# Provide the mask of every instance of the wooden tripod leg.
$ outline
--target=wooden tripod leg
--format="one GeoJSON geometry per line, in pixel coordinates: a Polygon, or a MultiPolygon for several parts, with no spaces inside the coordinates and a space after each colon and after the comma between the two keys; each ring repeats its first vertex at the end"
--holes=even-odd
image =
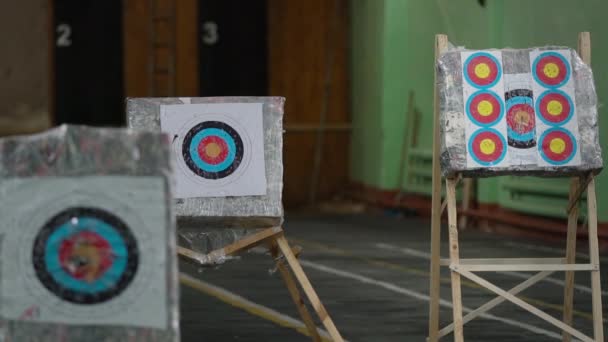
{"type": "Polygon", "coordinates": [[[332,338],[334,342],[342,342],[344,341],[332,320],[314,289],[297,259],[293,253],[285,237],[282,234],[276,237],[276,242],[281,252],[285,257],[295,276],[323,324],[332,338]]]}
{"type": "Polygon", "coordinates": [[[587,187],[588,219],[588,230],[589,242],[590,262],[597,268],[591,271],[592,303],[592,307],[594,331],[594,335],[595,341],[604,341],[602,309],[602,301],[600,275],[600,265],[597,226],[597,208],[595,186],[595,181],[593,177],[587,187]]]}
{"type": "MultiPolygon", "coordinates": [[[[322,340],[318,333],[317,328],[304,302],[293,276],[285,264],[283,260],[277,260],[277,267],[285,283],[288,290],[299,313],[309,332],[310,336],[314,342],[321,342],[322,340]]],[[[277,259],[278,255],[277,246],[273,243],[270,248],[273,258],[277,259]]]]}
{"type": "MultiPolygon", "coordinates": [[[[450,178],[446,180],[447,191],[446,195],[448,206],[449,245],[450,253],[450,264],[458,266],[460,262],[459,257],[459,248],[457,222],[456,193],[456,179],[450,178]]],[[[460,274],[452,270],[451,273],[452,299],[453,304],[454,342],[464,342],[463,329],[462,302],[461,289],[461,283],[460,274]]]]}
{"type": "MultiPolygon", "coordinates": [[[[566,254],[566,264],[574,264],[576,260],[577,224],[578,226],[578,205],[574,205],[568,215],[567,237],[566,254]]],[[[564,303],[563,310],[563,322],[568,325],[572,325],[574,285],[574,281],[575,271],[565,271],[564,303]]],[[[577,195],[577,191],[580,183],[579,178],[574,177],[571,181],[569,195],[569,201],[573,201],[577,195]]],[[[567,332],[563,330],[562,337],[564,342],[571,342],[571,335],[567,332]]]]}
{"type": "MultiPolygon", "coordinates": [[[[440,262],[441,232],[441,199],[442,185],[440,161],[440,145],[439,98],[439,94],[435,86],[434,93],[433,146],[432,167],[432,191],[431,236],[430,249],[431,255],[430,278],[429,322],[429,342],[438,342],[439,324],[440,296],[440,262]]],[[[439,34],[435,38],[435,59],[438,59],[440,55],[448,50],[448,36],[439,34]]],[[[435,70],[435,79],[438,76],[435,70]]]]}

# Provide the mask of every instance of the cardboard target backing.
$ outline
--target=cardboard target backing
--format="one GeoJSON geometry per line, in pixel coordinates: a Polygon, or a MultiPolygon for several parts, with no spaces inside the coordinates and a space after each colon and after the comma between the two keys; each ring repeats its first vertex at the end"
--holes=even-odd
{"type": "Polygon", "coordinates": [[[88,176],[77,179],[60,177],[4,179],[0,184],[0,193],[11,193],[0,199],[1,234],[3,235],[0,270],[0,314],[3,319],[72,325],[123,326],[168,330],[171,325],[168,289],[169,274],[167,263],[167,235],[166,180],[161,177],[88,176]]]}

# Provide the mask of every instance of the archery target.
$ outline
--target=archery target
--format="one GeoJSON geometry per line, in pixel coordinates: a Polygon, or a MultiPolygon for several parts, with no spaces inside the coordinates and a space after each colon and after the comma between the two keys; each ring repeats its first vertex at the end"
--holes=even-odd
{"type": "Polygon", "coordinates": [[[579,165],[581,161],[580,154],[578,121],[576,111],[574,84],[571,75],[571,58],[569,50],[556,50],[548,51],[532,50],[530,54],[531,68],[533,79],[533,89],[535,96],[535,110],[538,120],[535,134],[539,137],[538,144],[538,160],[540,166],[562,166],[579,165]]]}
{"type": "Polygon", "coordinates": [[[177,166],[176,175],[176,187],[174,193],[176,198],[265,195],[267,186],[265,172],[262,108],[262,103],[214,103],[204,104],[167,105],[161,107],[161,130],[170,134],[173,138],[173,148],[177,166]]]}
{"type": "Polygon", "coordinates": [[[572,100],[569,95],[562,91],[556,90],[548,90],[540,95],[536,101],[536,110],[539,114],[540,119],[546,124],[550,126],[560,126],[565,124],[573,117],[574,111],[574,106],[572,100]]]}
{"type": "Polygon", "coordinates": [[[480,52],[470,51],[461,52],[463,76],[463,88],[464,110],[466,116],[465,137],[467,141],[467,167],[481,167],[500,166],[509,163],[504,157],[507,151],[507,127],[505,122],[504,81],[502,75],[502,54],[498,51],[484,51],[480,52]]]}
{"type": "Polygon", "coordinates": [[[513,91],[507,92],[506,97],[506,116],[508,139],[509,146],[520,148],[529,148],[535,146],[535,115],[532,95],[532,91],[527,89],[519,89],[513,91]]]}
{"type": "Polygon", "coordinates": [[[14,195],[0,200],[0,214],[4,236],[1,253],[2,258],[0,286],[0,314],[7,319],[25,319],[42,322],[78,325],[118,325],[166,329],[170,324],[167,292],[169,275],[167,260],[167,241],[170,224],[166,180],[159,177],[144,177],[98,176],[100,177],[61,178],[10,179],[0,183],[0,191],[9,191],[14,195]]]}
{"type": "Polygon", "coordinates": [[[182,157],[192,172],[206,179],[221,179],[229,176],[235,172],[239,167],[243,158],[244,152],[243,141],[239,133],[232,127],[225,122],[217,121],[204,121],[191,128],[186,135],[182,144],[182,157]]]}
{"type": "Polygon", "coordinates": [[[544,87],[549,88],[557,88],[563,86],[569,81],[571,73],[570,62],[566,60],[562,54],[550,51],[539,54],[534,60],[531,68],[534,79],[544,87]]]}
{"type": "Polygon", "coordinates": [[[476,52],[469,56],[464,63],[463,72],[464,77],[468,84],[476,88],[489,88],[495,85],[500,80],[502,72],[502,68],[501,64],[495,56],[487,52],[476,52]]]}
{"type": "Polygon", "coordinates": [[[490,91],[482,90],[470,96],[466,105],[466,112],[469,119],[479,126],[488,127],[496,124],[500,120],[501,120],[504,114],[503,102],[498,95],[490,91]]]}
{"type": "Polygon", "coordinates": [[[137,271],[139,254],[136,240],[129,228],[121,219],[103,209],[75,207],[62,211],[46,222],[36,237],[33,248],[33,263],[38,279],[47,289],[60,298],[70,302],[82,304],[94,304],[110,300],[118,295],[130,285],[137,271]]]}
{"type": "Polygon", "coordinates": [[[491,166],[499,164],[504,159],[507,149],[507,144],[503,135],[495,129],[488,129],[482,128],[473,134],[469,140],[468,147],[468,154],[478,164],[484,166],[491,166]]]}
{"type": "Polygon", "coordinates": [[[558,166],[566,164],[572,160],[577,151],[577,145],[576,140],[570,132],[564,129],[558,128],[555,128],[545,131],[539,140],[539,150],[543,160],[549,164],[558,166]]]}

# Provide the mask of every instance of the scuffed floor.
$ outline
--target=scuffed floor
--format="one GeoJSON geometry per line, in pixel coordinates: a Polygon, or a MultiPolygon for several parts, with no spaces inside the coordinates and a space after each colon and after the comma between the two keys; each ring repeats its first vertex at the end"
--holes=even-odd
{"type": "MultiPolygon", "coordinates": [[[[424,341],[427,334],[429,249],[429,222],[421,219],[403,219],[361,215],[357,216],[292,216],[287,218],[285,229],[290,242],[304,247],[301,262],[315,288],[344,338],[350,341],[424,341]]],[[[294,328],[293,319],[300,319],[278,272],[272,274],[273,264],[271,257],[254,251],[243,256],[239,261],[227,263],[218,269],[199,269],[182,263],[182,271],[205,282],[205,289],[181,286],[181,320],[182,342],[215,341],[311,341],[299,330],[294,328]]],[[[490,316],[465,325],[465,340],[470,341],[561,341],[561,332],[511,304],[505,303],[491,311],[490,316]]],[[[562,246],[527,240],[515,239],[473,231],[463,231],[461,235],[461,257],[560,257],[562,246]]],[[[561,319],[563,273],[556,273],[550,278],[525,291],[520,297],[561,319]]],[[[591,335],[591,299],[589,285],[589,273],[578,273],[576,279],[574,326],[591,335]]],[[[464,307],[473,309],[493,298],[492,294],[467,281],[463,281],[464,307]]],[[[522,273],[505,272],[497,274],[482,274],[489,280],[507,290],[522,281],[522,273]]],[[[608,256],[602,258],[604,298],[608,297],[608,256]]],[[[445,301],[441,313],[443,325],[450,322],[451,310],[445,301]]],[[[451,292],[448,282],[442,282],[442,298],[449,301],[451,292]]],[[[449,280],[449,273],[443,268],[443,280],[449,280]]],[[[443,256],[447,256],[447,245],[444,241],[443,256]]],[[[583,252],[578,262],[587,262],[583,252]]],[[[449,342],[453,337],[449,335],[443,339],[449,342]]],[[[445,229],[442,238],[446,241],[445,229]]]]}

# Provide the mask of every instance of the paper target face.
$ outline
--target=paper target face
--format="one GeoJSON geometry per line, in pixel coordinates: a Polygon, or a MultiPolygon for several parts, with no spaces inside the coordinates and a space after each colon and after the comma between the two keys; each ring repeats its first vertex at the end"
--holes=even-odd
{"type": "Polygon", "coordinates": [[[497,94],[490,91],[483,90],[474,94],[467,100],[466,109],[467,116],[478,126],[487,127],[495,125],[500,120],[501,120],[504,114],[504,109],[502,101],[497,94]]]}
{"type": "Polygon", "coordinates": [[[63,300],[81,304],[94,304],[110,300],[118,295],[130,285],[137,271],[139,263],[139,253],[136,240],[127,224],[116,216],[102,209],[75,207],[62,211],[45,223],[36,237],[32,251],[33,266],[39,281],[50,291],[63,300]]]}
{"type": "Polygon", "coordinates": [[[206,179],[222,179],[227,177],[234,173],[239,167],[243,161],[244,151],[243,140],[238,132],[232,127],[225,122],[217,121],[205,121],[195,125],[186,134],[182,146],[182,156],[189,169],[197,175],[206,179]]]}
{"type": "Polygon", "coordinates": [[[470,55],[464,63],[463,74],[467,83],[476,88],[489,88],[494,86],[499,80],[501,78],[502,70],[501,64],[496,57],[489,53],[485,52],[478,52],[470,55]]]}
{"type": "Polygon", "coordinates": [[[0,315],[8,319],[21,320],[31,312],[38,312],[36,316],[27,319],[44,322],[79,325],[119,325],[165,329],[169,326],[168,289],[167,239],[170,223],[167,205],[167,182],[161,177],[133,177],[108,176],[104,177],[58,178],[14,179],[0,183],[0,191],[9,191],[14,195],[0,200],[0,214],[4,236],[1,251],[2,260],[11,261],[1,263],[0,294],[0,315]]]}
{"type": "Polygon", "coordinates": [[[211,104],[161,105],[161,129],[173,137],[172,146],[176,163],[176,185],[174,193],[175,198],[265,195],[267,187],[265,174],[264,141],[262,115],[262,103],[215,103],[211,104]]]}
{"type": "Polygon", "coordinates": [[[562,91],[556,90],[548,90],[540,95],[536,101],[536,109],[539,114],[540,119],[546,124],[550,126],[560,126],[565,124],[573,117],[574,111],[574,106],[572,100],[569,95],[562,91]]]}
{"type": "Polygon", "coordinates": [[[532,91],[527,89],[518,89],[506,93],[506,102],[507,110],[506,116],[508,136],[508,145],[518,148],[528,148],[536,146],[535,137],[535,132],[536,122],[532,95],[532,91]]]}
{"type": "Polygon", "coordinates": [[[532,72],[534,79],[544,87],[549,88],[557,88],[563,86],[569,81],[571,73],[570,64],[561,54],[549,51],[542,53],[533,61],[532,68],[532,72]]]}
{"type": "Polygon", "coordinates": [[[490,166],[498,164],[503,160],[506,154],[507,144],[503,135],[495,129],[480,129],[474,133],[469,141],[468,150],[469,155],[479,164],[485,166],[490,166]]]}
{"type": "Polygon", "coordinates": [[[549,164],[557,166],[566,164],[572,160],[576,153],[577,149],[577,145],[576,140],[570,132],[564,129],[558,128],[554,128],[545,131],[539,140],[539,151],[543,159],[549,164]]]}

